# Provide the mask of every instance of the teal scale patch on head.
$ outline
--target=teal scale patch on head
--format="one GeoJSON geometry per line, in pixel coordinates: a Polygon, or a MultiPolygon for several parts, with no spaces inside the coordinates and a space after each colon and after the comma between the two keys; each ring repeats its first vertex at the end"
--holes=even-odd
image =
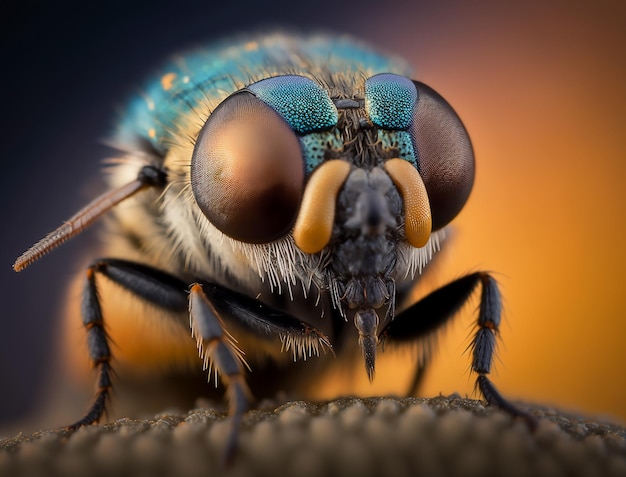
{"type": "Polygon", "coordinates": [[[412,69],[402,60],[380,54],[369,47],[349,37],[339,37],[324,35],[314,35],[303,37],[277,33],[263,36],[231,38],[187,52],[172,59],[129,102],[114,131],[114,142],[122,145],[126,148],[141,147],[147,142],[156,150],[165,153],[178,140],[180,131],[171,125],[181,124],[181,118],[190,117],[199,124],[198,129],[215,107],[229,95],[259,80],[280,75],[317,75],[326,72],[333,74],[355,74],[366,76],[387,72],[410,75],[412,69]],[[315,65],[323,65],[323,71],[313,71],[315,65]]]}
{"type": "Polygon", "coordinates": [[[316,131],[328,129],[336,125],[338,120],[338,112],[327,92],[319,85],[309,78],[293,75],[286,75],[265,79],[251,85],[247,89],[282,116],[294,131],[300,134],[306,134],[316,131]]]}
{"type": "Polygon", "coordinates": [[[383,73],[367,79],[365,83],[365,106],[372,122],[379,127],[390,130],[403,130],[408,128],[412,122],[418,93],[416,88],[412,81],[402,76],[388,73],[383,73]]]}
{"type": "Polygon", "coordinates": [[[381,147],[386,151],[393,151],[397,152],[397,157],[407,160],[417,168],[418,159],[410,133],[403,131],[394,131],[378,130],[378,138],[381,144],[381,147]]]}
{"type": "Polygon", "coordinates": [[[301,137],[300,138],[305,166],[305,175],[308,177],[318,165],[322,163],[326,158],[326,152],[329,150],[341,151],[343,147],[343,142],[340,136],[335,132],[321,132],[308,134],[301,137]]]}

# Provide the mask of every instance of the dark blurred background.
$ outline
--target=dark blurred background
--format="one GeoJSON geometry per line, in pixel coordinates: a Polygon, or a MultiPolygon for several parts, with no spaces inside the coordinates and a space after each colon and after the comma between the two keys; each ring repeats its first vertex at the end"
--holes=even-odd
{"type": "MultiPolygon", "coordinates": [[[[416,68],[416,78],[433,86],[454,105],[468,128],[476,149],[478,174],[473,195],[458,221],[454,250],[448,255],[437,279],[442,283],[477,267],[496,271],[505,295],[507,311],[495,380],[503,391],[516,398],[626,419],[624,373],[626,231],[625,222],[626,155],[625,94],[626,8],[622,2],[508,2],[338,1],[318,0],[310,4],[282,1],[250,2],[126,2],[86,3],[16,2],[11,13],[5,6],[0,22],[1,100],[0,264],[0,429],[13,429],[41,406],[47,389],[54,386],[53,367],[60,308],[68,279],[76,272],[75,260],[93,237],[89,233],[64,246],[19,275],[10,270],[16,256],[71,215],[99,190],[98,175],[108,151],[102,143],[127,98],[168,55],[225,35],[277,27],[308,31],[320,29],[352,34],[409,60],[416,68]]],[[[464,354],[475,310],[471,305],[440,341],[439,351],[423,392],[427,395],[472,392],[473,380],[468,377],[469,355],[464,354]]],[[[359,382],[354,389],[363,394],[401,391],[406,376],[390,361],[376,372],[380,389],[359,382]]]]}

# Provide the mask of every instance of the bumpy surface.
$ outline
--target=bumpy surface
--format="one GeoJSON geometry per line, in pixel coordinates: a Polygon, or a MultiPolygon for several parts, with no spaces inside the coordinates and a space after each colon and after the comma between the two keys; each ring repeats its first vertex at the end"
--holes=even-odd
{"type": "Polygon", "coordinates": [[[42,431],[29,436],[20,435],[0,442],[0,475],[95,476],[219,475],[236,476],[316,475],[325,476],[437,475],[490,476],[579,476],[626,476],[626,429],[616,424],[598,422],[580,417],[565,416],[553,410],[534,409],[530,412],[540,419],[536,432],[530,432],[524,423],[474,400],[439,397],[431,399],[352,398],[317,404],[292,402],[271,410],[267,407],[246,414],[241,434],[239,451],[230,467],[223,467],[221,456],[229,422],[223,413],[199,409],[184,414],[164,413],[150,420],[122,419],[109,424],[84,428],[72,434],[65,431],[42,431]]]}

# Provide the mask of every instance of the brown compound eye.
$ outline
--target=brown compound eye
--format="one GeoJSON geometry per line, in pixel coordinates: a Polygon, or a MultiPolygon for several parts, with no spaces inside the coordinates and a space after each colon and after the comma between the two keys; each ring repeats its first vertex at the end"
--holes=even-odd
{"type": "Polygon", "coordinates": [[[409,130],[416,146],[418,167],[428,194],[432,215],[432,229],[437,231],[449,223],[460,211],[466,202],[471,191],[474,179],[474,158],[472,146],[467,132],[459,117],[449,104],[436,92],[425,84],[415,81],[414,83],[418,92],[418,99],[413,114],[413,120],[409,130]]]}
{"type": "Polygon", "coordinates": [[[249,92],[240,92],[224,100],[213,112],[200,132],[193,153],[191,167],[191,181],[193,194],[198,205],[210,222],[225,234],[239,241],[250,243],[266,243],[279,238],[289,232],[297,215],[304,188],[304,163],[299,139],[286,122],[275,111],[249,92]]]}

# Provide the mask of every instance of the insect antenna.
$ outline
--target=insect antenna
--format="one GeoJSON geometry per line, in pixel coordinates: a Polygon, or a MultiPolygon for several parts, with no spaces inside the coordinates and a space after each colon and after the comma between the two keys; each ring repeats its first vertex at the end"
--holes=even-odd
{"type": "Polygon", "coordinates": [[[140,171],[136,179],[120,187],[106,192],[95,199],[62,224],[55,230],[44,237],[17,258],[12,268],[18,273],[55,248],[84,230],[103,214],[124,200],[132,196],[144,188],[166,184],[166,176],[165,172],[152,166],[144,166],[140,171]]]}

